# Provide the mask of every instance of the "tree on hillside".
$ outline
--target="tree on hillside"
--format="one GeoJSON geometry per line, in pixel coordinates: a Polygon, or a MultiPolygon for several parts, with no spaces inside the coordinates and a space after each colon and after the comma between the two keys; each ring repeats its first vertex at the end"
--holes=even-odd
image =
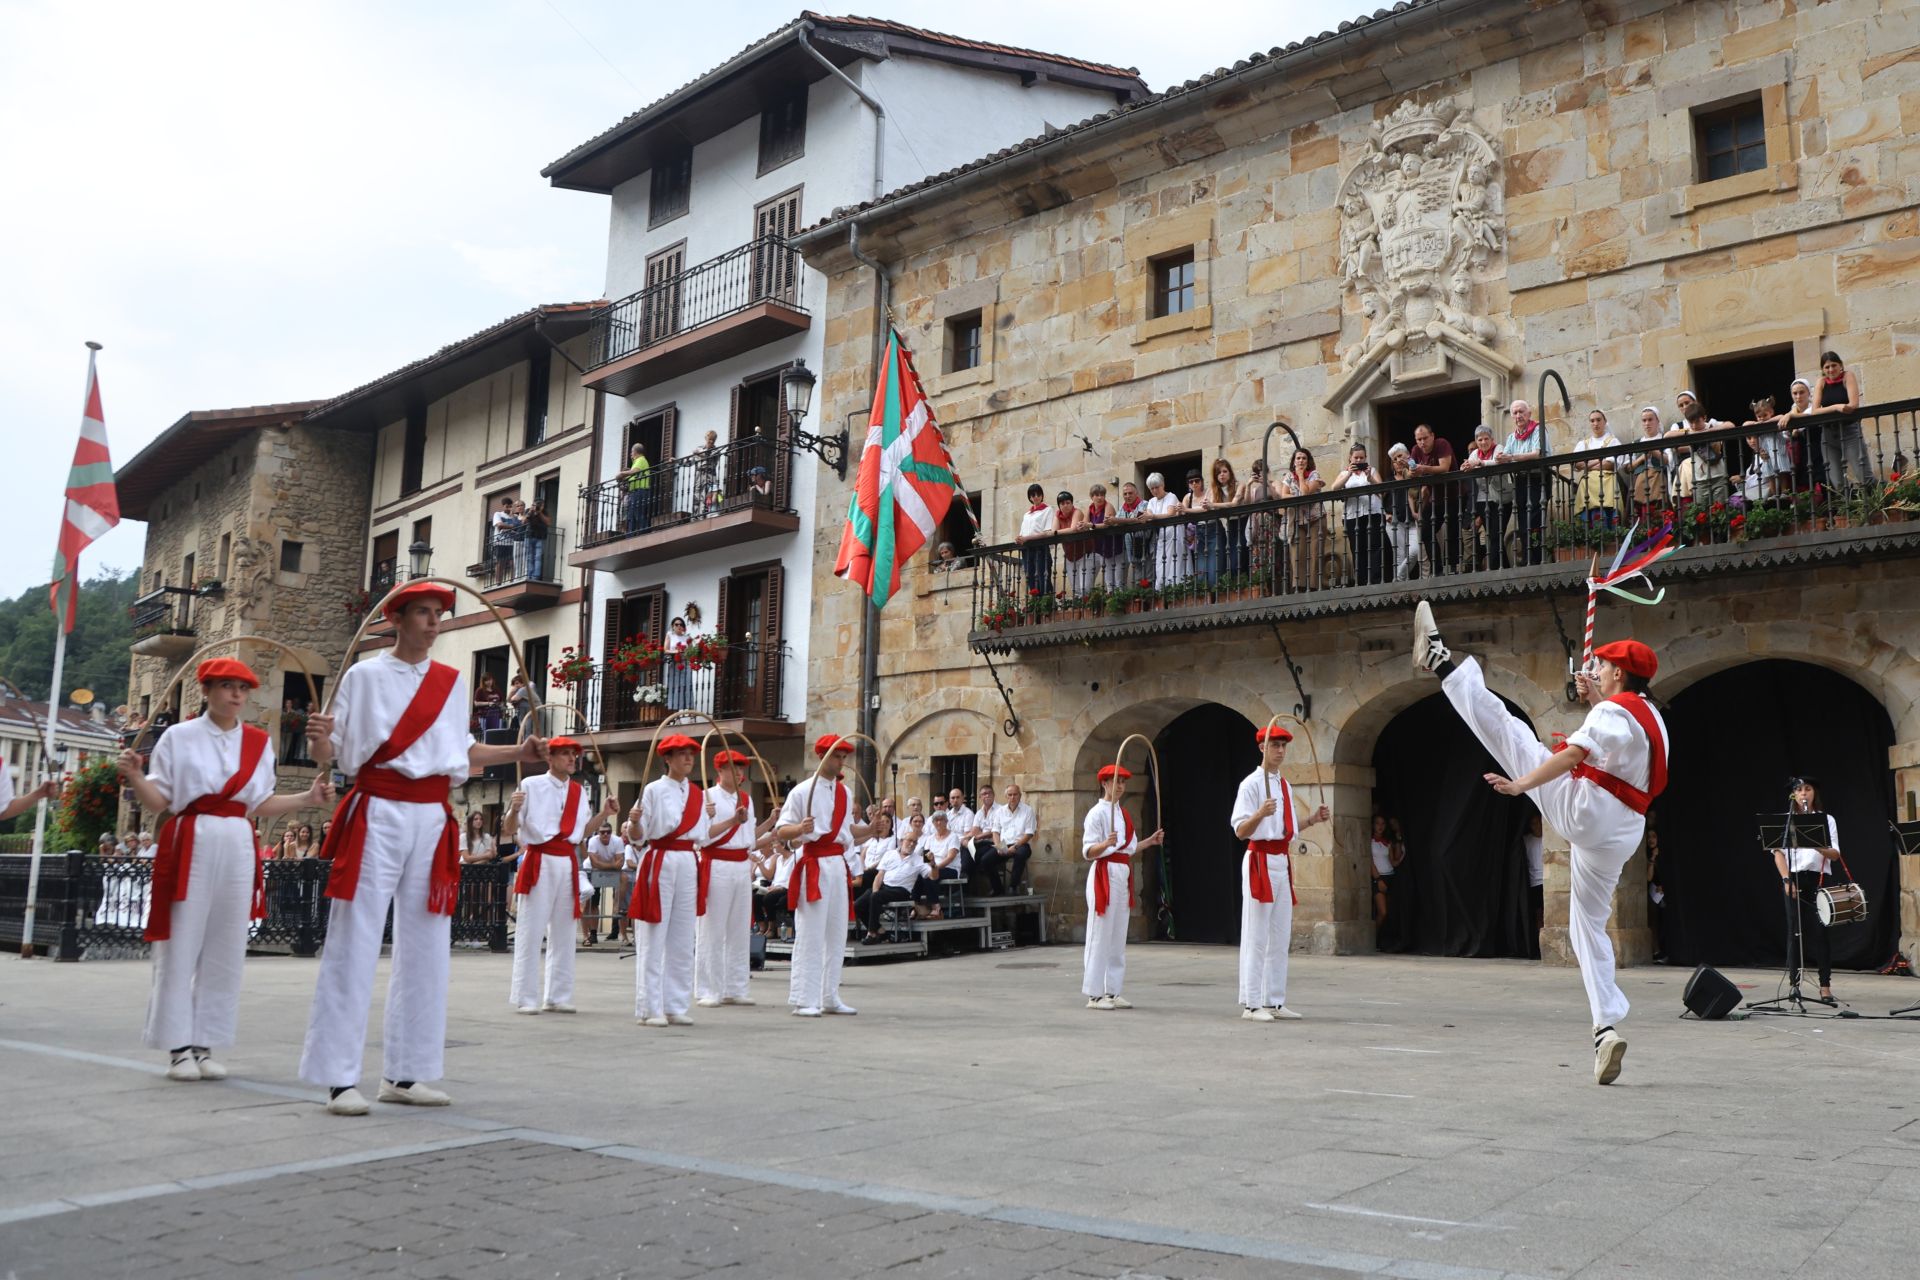
{"type": "MultiPolygon", "coordinates": [[[[109,709],[126,701],[132,626],[127,610],[138,593],[138,570],[118,571],[109,567],[83,584],[78,601],[75,629],[68,639],[63,693],[86,687],[109,709]]],[[[45,587],[33,587],[9,601],[0,602],[0,671],[30,698],[44,701],[48,696],[57,627],[45,587]]]]}

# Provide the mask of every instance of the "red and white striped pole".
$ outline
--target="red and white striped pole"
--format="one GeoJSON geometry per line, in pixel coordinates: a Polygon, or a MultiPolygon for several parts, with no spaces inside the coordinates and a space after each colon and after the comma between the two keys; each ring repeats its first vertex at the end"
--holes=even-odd
{"type": "Polygon", "coordinates": [[[1585,669],[1591,661],[1597,609],[1597,595],[1598,585],[1594,576],[1597,571],[1597,555],[1590,566],[1590,572],[1587,581],[1587,598],[1581,659],[1581,669],[1585,669]]]}

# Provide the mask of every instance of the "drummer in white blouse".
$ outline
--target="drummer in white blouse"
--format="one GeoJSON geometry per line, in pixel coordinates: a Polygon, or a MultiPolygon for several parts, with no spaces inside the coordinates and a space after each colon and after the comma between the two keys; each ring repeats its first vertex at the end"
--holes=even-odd
{"type": "Polygon", "coordinates": [[[630,815],[640,853],[630,912],[636,955],[636,1023],[649,1027],[693,1025],[689,1012],[692,997],[698,869],[695,851],[706,843],[709,824],[718,806],[690,779],[699,755],[698,744],[686,735],[672,734],[656,748],[667,764],[667,774],[648,783],[630,815]]]}
{"type": "MultiPolygon", "coordinates": [[[[572,923],[580,912],[578,851],[596,815],[583,787],[573,778],[582,755],[580,742],[558,735],[548,741],[549,772],[525,779],[513,794],[503,826],[503,840],[520,842],[524,850],[513,888],[519,899],[509,1000],[521,1014],[536,1015],[543,1011],[574,1013],[575,936],[572,923]],[[543,937],[546,951],[544,985],[537,970],[543,937]]],[[[609,818],[617,814],[617,804],[610,795],[600,813],[609,818]]]]}
{"type": "Polygon", "coordinates": [[[714,806],[706,843],[700,852],[698,907],[695,952],[696,1004],[702,1007],[755,1004],[748,994],[750,962],[749,940],[752,912],[750,857],[758,837],[770,826],[771,819],[756,824],[753,802],[746,786],[751,757],[735,750],[723,750],[714,757],[715,785],[708,794],[714,806]]]}
{"type": "Polygon", "coordinates": [[[1291,842],[1308,827],[1328,821],[1329,809],[1323,804],[1302,822],[1288,782],[1279,775],[1292,734],[1280,725],[1270,725],[1255,734],[1262,753],[1261,766],[1240,782],[1230,820],[1236,838],[1248,842],[1241,869],[1242,907],[1239,977],[1239,994],[1243,1019],[1264,1022],[1302,1017],[1286,1003],[1289,946],[1295,893],[1290,867],[1291,842]]]}
{"type": "Polygon", "coordinates": [[[238,659],[220,658],[201,662],[196,672],[205,700],[205,713],[171,727],[157,741],[146,773],[136,752],[123,752],[116,767],[144,809],[171,812],[154,863],[152,892],[145,936],[152,944],[153,978],[144,1037],[146,1047],[170,1051],[169,1078],[182,1081],[224,1079],[228,1073],[210,1052],[234,1044],[249,920],[264,915],[259,851],[250,816],[268,818],[332,802],[332,788],[323,775],[303,794],[275,795],[275,757],[268,733],[239,719],[259,678],[238,659]]]}
{"type": "MultiPolygon", "coordinates": [[[[1818,971],[1820,999],[1831,1002],[1831,952],[1828,926],[1821,920],[1817,908],[1819,891],[1825,876],[1831,872],[1833,859],[1840,857],[1836,821],[1831,813],[1826,815],[1828,840],[1825,847],[1774,849],[1774,859],[1780,874],[1789,913],[1798,910],[1803,953],[1789,957],[1797,979],[1804,958],[1818,971]]],[[[1820,799],[1815,779],[1799,776],[1790,781],[1790,808],[1795,815],[1820,811],[1820,799]]]]}
{"type": "Polygon", "coordinates": [[[1103,798],[1091,808],[1083,824],[1082,857],[1091,863],[1086,888],[1088,919],[1083,957],[1083,993],[1088,999],[1088,1010],[1130,1009],[1134,1006],[1122,996],[1127,933],[1135,900],[1129,863],[1133,854],[1162,843],[1162,830],[1140,839],[1122,803],[1130,771],[1118,765],[1106,765],[1097,772],[1103,798]]]}

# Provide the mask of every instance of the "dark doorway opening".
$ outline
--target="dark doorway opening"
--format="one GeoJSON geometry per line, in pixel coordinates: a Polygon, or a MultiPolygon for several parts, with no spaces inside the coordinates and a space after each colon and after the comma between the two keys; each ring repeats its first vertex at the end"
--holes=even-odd
{"type": "Polygon", "coordinates": [[[1388,939],[1393,948],[1423,954],[1478,957],[1526,957],[1538,955],[1538,939],[1531,922],[1528,864],[1523,839],[1537,810],[1529,800],[1499,796],[1483,783],[1483,775],[1500,769],[1443,695],[1433,694],[1398,714],[1381,734],[1373,754],[1375,810],[1399,821],[1407,854],[1395,876],[1408,875],[1390,911],[1388,939]],[[1391,910],[1407,909],[1398,929],[1391,928],[1391,910]]]}
{"type": "Polygon", "coordinates": [[[1370,454],[1375,466],[1385,472],[1386,450],[1395,442],[1413,448],[1415,428],[1424,422],[1452,445],[1457,459],[1463,457],[1472,444],[1475,428],[1482,423],[1481,387],[1476,383],[1436,392],[1374,403],[1373,410],[1378,442],[1370,454]]]}
{"type": "MultiPolygon", "coordinates": [[[[1810,773],[1817,779],[1823,806],[1835,817],[1847,870],[1866,893],[1869,913],[1864,923],[1835,927],[1829,935],[1835,969],[1876,969],[1892,955],[1899,925],[1897,858],[1888,826],[1898,815],[1887,753],[1895,740],[1889,714],[1871,694],[1842,675],[1805,662],[1771,660],[1745,664],[1706,678],[1678,694],[1667,714],[1672,785],[1650,813],[1660,846],[1659,878],[1666,897],[1657,919],[1662,947],[1670,964],[1782,966],[1787,923],[1774,862],[1757,844],[1755,814],[1785,812],[1788,777],[1810,773]],[[1730,726],[1737,735],[1738,750],[1728,750],[1730,726]]],[[[1829,880],[1847,877],[1838,864],[1829,880]]]]}
{"type": "Polygon", "coordinates": [[[1205,704],[1179,715],[1154,740],[1161,766],[1160,791],[1165,807],[1163,815],[1150,812],[1153,789],[1149,781],[1142,825],[1148,832],[1158,826],[1169,832],[1165,848],[1147,854],[1152,864],[1141,868],[1143,908],[1154,915],[1153,937],[1184,942],[1238,944],[1241,911],[1240,862],[1246,846],[1234,837],[1229,820],[1239,782],[1258,765],[1259,753],[1253,742],[1257,727],[1238,712],[1218,704],[1205,704]]]}
{"type": "MultiPolygon", "coordinates": [[[[1752,403],[1764,396],[1773,396],[1776,411],[1783,411],[1791,405],[1789,386],[1796,375],[1791,346],[1784,345],[1767,349],[1693,361],[1690,370],[1692,387],[1709,417],[1740,425],[1753,418],[1752,403]]],[[[1671,403],[1661,407],[1668,423],[1679,417],[1671,403]]]]}

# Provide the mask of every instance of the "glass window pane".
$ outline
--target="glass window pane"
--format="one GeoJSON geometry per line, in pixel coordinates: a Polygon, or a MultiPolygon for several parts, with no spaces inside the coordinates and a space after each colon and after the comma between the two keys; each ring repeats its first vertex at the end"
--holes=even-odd
{"type": "Polygon", "coordinates": [[[1741,173],[1753,172],[1765,168],[1766,156],[1764,144],[1742,148],[1737,154],[1736,172],[1741,173]]]}
{"type": "Polygon", "coordinates": [[[1742,144],[1761,142],[1764,136],[1764,115],[1758,108],[1754,107],[1744,111],[1737,120],[1737,141],[1742,144]]]}
{"type": "Polygon", "coordinates": [[[1702,167],[1702,181],[1710,181],[1730,176],[1734,173],[1732,153],[1722,153],[1704,157],[1702,167]]]}
{"type": "Polygon", "coordinates": [[[1715,153],[1731,149],[1734,144],[1734,128],[1731,120],[1722,117],[1704,122],[1702,131],[1704,148],[1708,153],[1715,153]]]}

